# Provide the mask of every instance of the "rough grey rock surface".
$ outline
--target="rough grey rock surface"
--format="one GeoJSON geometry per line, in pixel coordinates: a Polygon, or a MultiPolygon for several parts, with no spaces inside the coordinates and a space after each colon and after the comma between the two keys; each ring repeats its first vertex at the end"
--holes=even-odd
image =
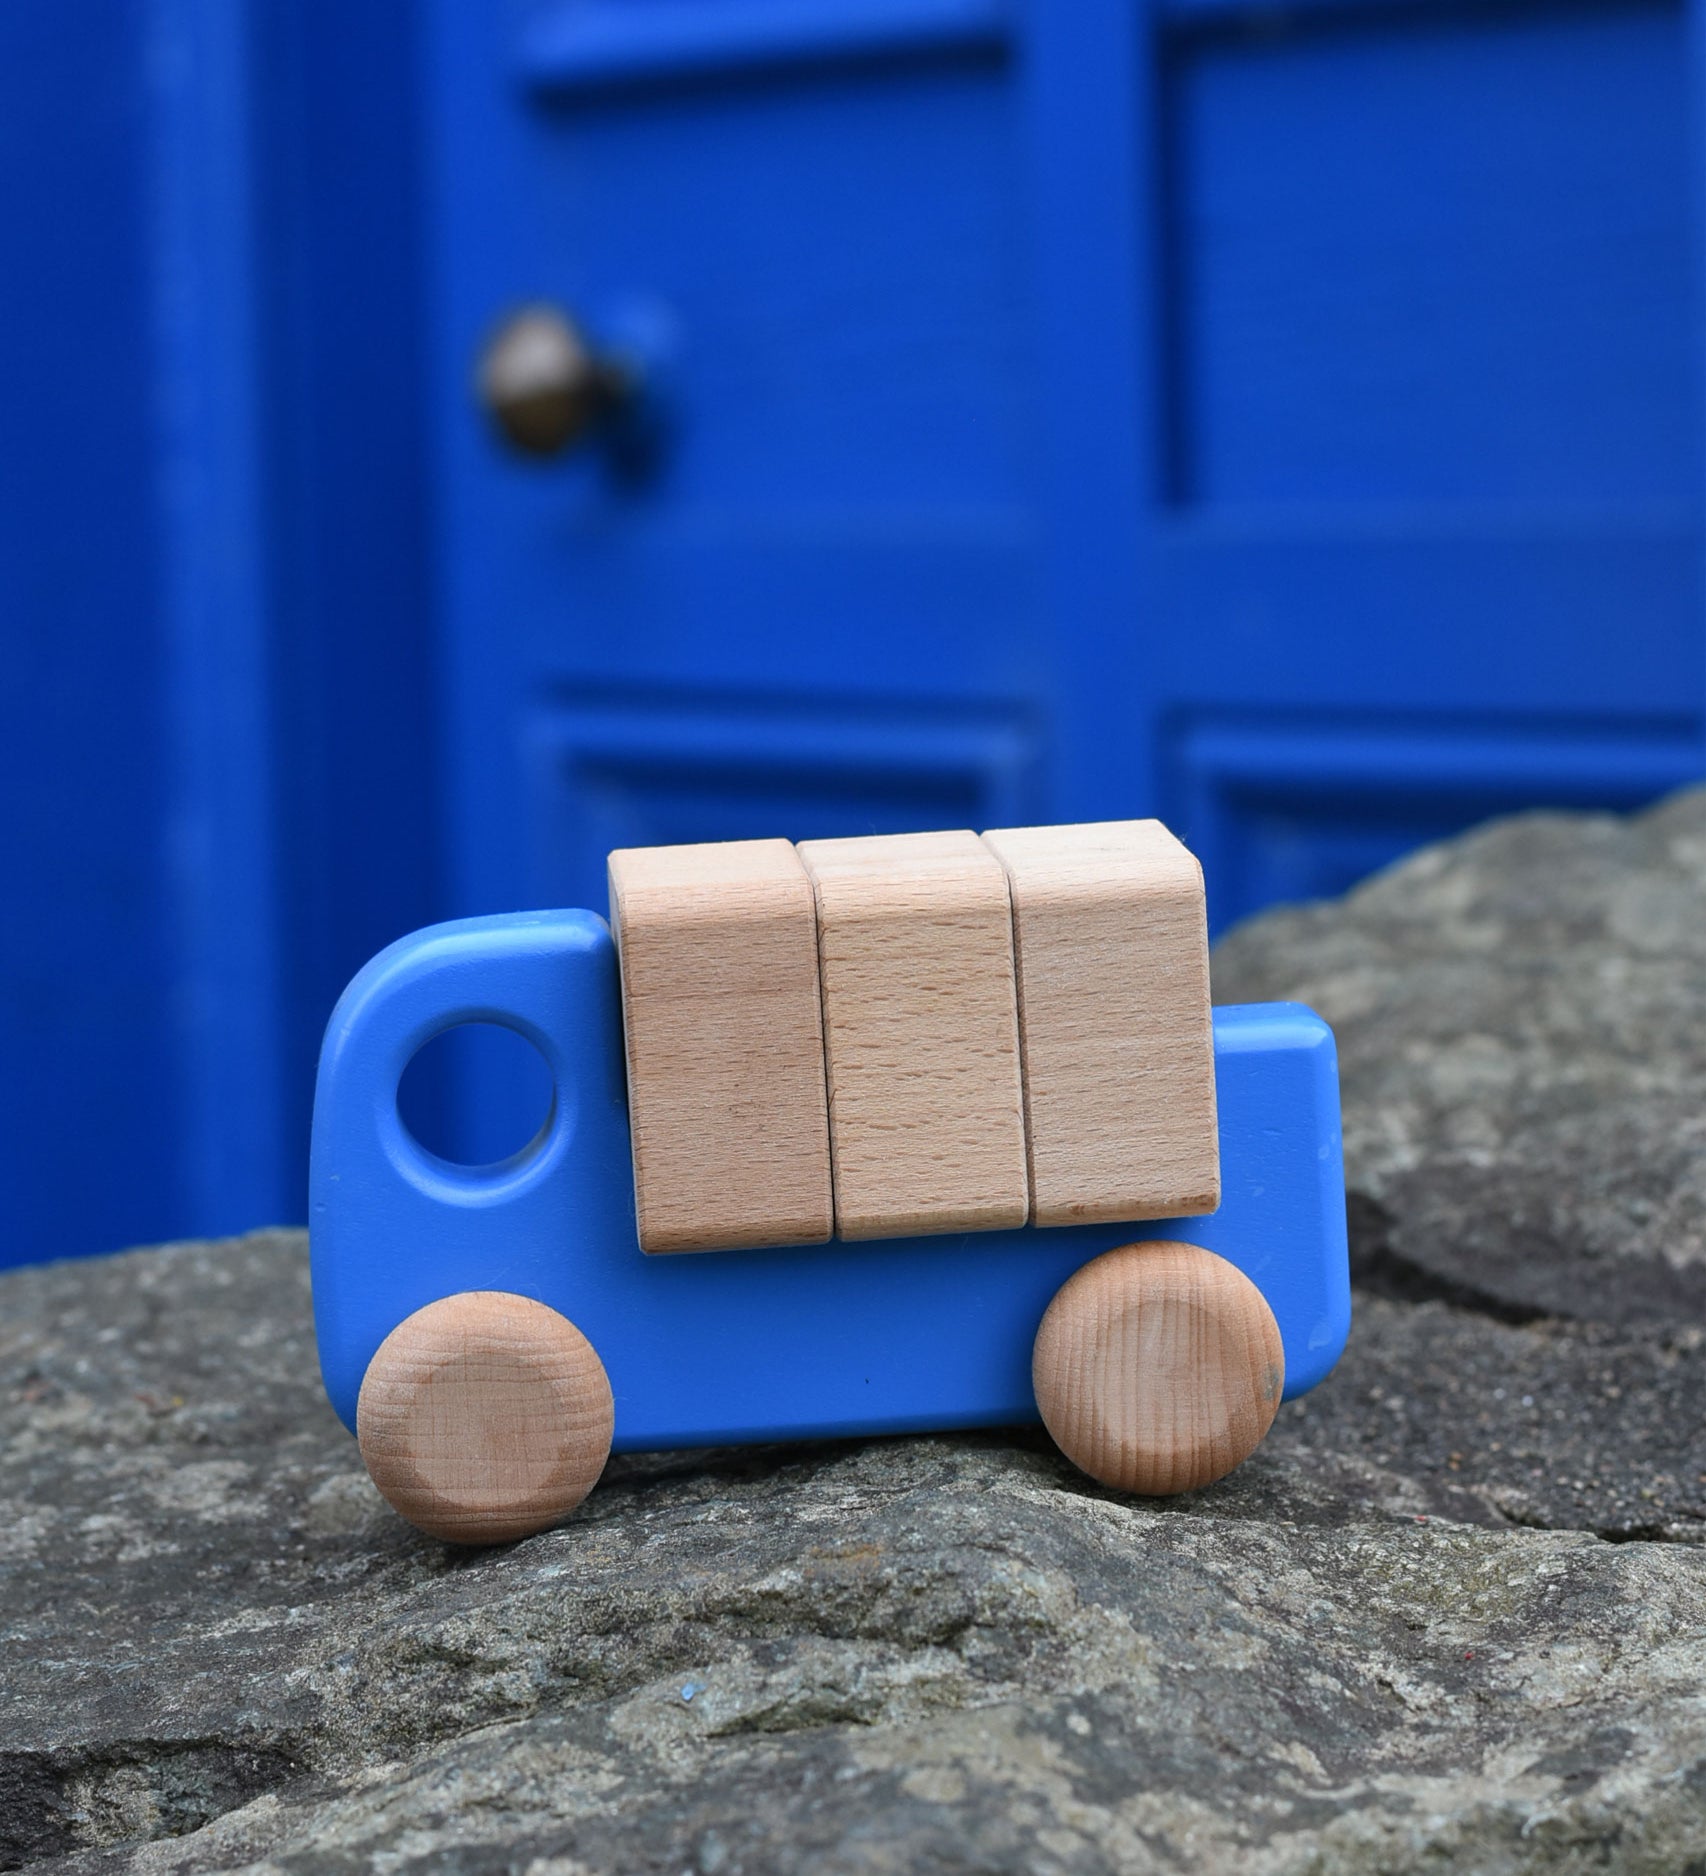
{"type": "Polygon", "coordinates": [[[1275,914],[1231,935],[1214,959],[1217,1001],[1294,996],[1319,1008],[1340,1033],[1348,1173],[1362,1200],[1356,1221],[1361,1252],[1433,1277],[1438,1293],[1492,1307],[1514,1320],[1545,1314],[1618,1322],[1706,1321],[1706,793],[1690,791],[1635,819],[1539,814],[1515,817],[1414,857],[1336,903],[1275,914]]]}
{"type": "Polygon", "coordinates": [[[1230,939],[1217,962],[1217,996],[1305,994],[1340,1027],[1360,1286],[1352,1348],[1331,1380],[1283,1414],[1257,1457],[1214,1489],[1158,1504],[1090,1487],[1030,1432],[626,1459],[564,1528],[497,1552],[454,1552],[414,1534],[383,1507],[318,1391],[301,1236],[278,1231],[0,1277],[0,1867],[92,1871],[838,1872],[1706,1871],[1706,1339],[1688,1286],[1701,1263],[1706,796],[1690,796],[1634,822],[1527,817],[1417,858],[1333,907],[1272,916],[1230,939]]]}

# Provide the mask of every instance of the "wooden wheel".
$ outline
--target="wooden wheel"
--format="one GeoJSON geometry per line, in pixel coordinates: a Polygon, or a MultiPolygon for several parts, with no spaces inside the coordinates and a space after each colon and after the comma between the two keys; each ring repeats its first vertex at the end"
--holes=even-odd
{"type": "Polygon", "coordinates": [[[1206,1485],[1239,1465],[1265,1437],[1280,1403],[1284,1373],[1283,1349],[1275,1318],[1257,1287],[1229,1262],[1199,1247],[1177,1242],[1153,1242],[1117,1247],[1082,1267],[1056,1292],[1039,1329],[1033,1351],[1033,1386],[1041,1418],[1062,1452],[1088,1475],[1119,1490],[1167,1495],[1206,1485]]]}
{"type": "Polygon", "coordinates": [[[576,1507],[596,1482],[608,1457],[613,1429],[613,1399],[605,1370],[591,1344],[569,1320],[537,1301],[501,1292],[463,1292],[413,1313],[386,1338],[368,1367],[357,1404],[358,1441],[378,1490],[400,1514],[428,1534],[458,1544],[509,1542],[550,1526],[576,1507]]]}

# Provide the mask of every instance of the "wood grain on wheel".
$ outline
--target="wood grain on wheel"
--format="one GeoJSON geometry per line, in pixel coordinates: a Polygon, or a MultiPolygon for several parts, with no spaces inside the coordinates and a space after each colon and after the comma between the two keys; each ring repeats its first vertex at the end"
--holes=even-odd
{"type": "Polygon", "coordinates": [[[1242,1462],[1264,1438],[1278,1409],[1284,1380],[1283,1348],[1275,1317],[1257,1287],[1229,1262],[1199,1247],[1175,1241],[1126,1245],[1098,1257],[1074,1274],[1056,1293],[1038,1331],[1033,1354],[1033,1387],[1043,1422],[1063,1453],[1087,1474],[1116,1489],[1158,1495],[1194,1489],[1221,1477],[1242,1462]]]}
{"type": "Polygon", "coordinates": [[[613,1427],[613,1397],[604,1369],[590,1343],[568,1319],[537,1301],[502,1292],[466,1292],[432,1303],[409,1317],[386,1338],[367,1369],[357,1406],[358,1439],[365,1462],[380,1492],[402,1516],[429,1534],[455,1544],[508,1542],[550,1526],[574,1509],[596,1482],[608,1457],[613,1427]]]}

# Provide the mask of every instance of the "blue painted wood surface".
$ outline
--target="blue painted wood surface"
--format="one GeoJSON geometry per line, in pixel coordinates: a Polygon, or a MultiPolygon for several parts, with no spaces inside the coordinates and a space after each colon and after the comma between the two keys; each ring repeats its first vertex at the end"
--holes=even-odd
{"type": "MultiPolygon", "coordinates": [[[[71,0],[0,21],[2,336],[16,368],[0,444],[6,917],[0,924],[0,1263],[298,1215],[315,1045],[339,986],[387,938],[438,916],[601,900],[607,846],[752,833],[814,834],[1161,813],[1204,856],[1217,928],[1274,899],[1332,892],[1416,842],[1527,803],[1629,806],[1700,774],[1706,762],[1700,0],[829,0],[340,0],[71,0]],[[647,448],[528,463],[505,453],[469,391],[480,344],[507,307],[554,299],[648,370],[647,448]]],[[[474,1067],[423,1093],[470,1151],[524,1099],[500,1067],[474,1067]]]]}
{"type": "Polygon", "coordinates": [[[0,1264],[84,1245],[91,1249],[170,1231],[179,1216],[171,875],[162,841],[173,789],[155,596],[163,568],[154,493],[149,230],[146,226],[148,118],[141,19],[123,0],[72,0],[62,9],[0,8],[0,166],[10,181],[0,193],[0,334],[7,362],[0,436],[0,966],[0,1264]]]}
{"type": "Polygon", "coordinates": [[[416,114],[409,0],[77,0],[0,11],[1,337],[10,364],[0,434],[0,881],[0,1265],[301,1218],[315,1049],[327,1009],[364,956],[433,913],[432,649],[425,556],[416,114]]]}

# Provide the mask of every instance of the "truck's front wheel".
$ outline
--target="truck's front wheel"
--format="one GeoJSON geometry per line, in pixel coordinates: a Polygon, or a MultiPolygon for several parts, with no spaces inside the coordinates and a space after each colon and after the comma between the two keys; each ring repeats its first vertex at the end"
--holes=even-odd
{"type": "Polygon", "coordinates": [[[504,1292],[474,1291],[446,1297],[415,1312],[387,1336],[366,1371],[357,1408],[359,1447],[376,1486],[397,1512],[428,1534],[452,1543],[487,1544],[514,1540],[553,1525],[579,1504],[598,1479],[611,1448],[613,1397],[603,1365],[586,1337],[561,1314],[534,1300],[504,1292]]]}
{"type": "Polygon", "coordinates": [[[1225,1259],[1189,1243],[1158,1241],[1126,1245],[1103,1254],[1073,1274],[1055,1295],[1038,1330],[1033,1352],[1033,1388],[1043,1422],[1066,1457],[1092,1477],[1119,1490],[1167,1495],[1206,1485],[1239,1465],[1265,1437],[1280,1403],[1284,1376],[1284,1352],[1274,1315],[1256,1285],[1225,1259]]]}

